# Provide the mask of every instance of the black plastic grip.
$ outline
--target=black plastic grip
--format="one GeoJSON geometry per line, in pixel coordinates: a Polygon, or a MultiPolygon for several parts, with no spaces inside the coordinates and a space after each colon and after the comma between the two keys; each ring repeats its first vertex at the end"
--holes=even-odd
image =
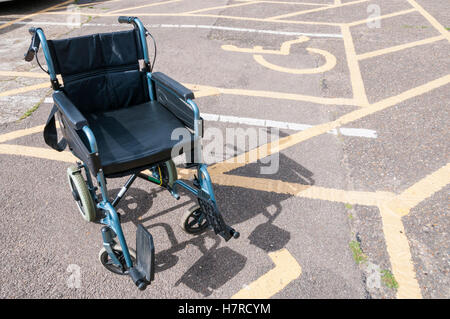
{"type": "Polygon", "coordinates": [[[33,27],[29,29],[29,32],[32,36],[31,42],[29,47],[25,55],[24,56],[25,61],[30,62],[34,59],[35,55],[39,49],[40,41],[40,39],[37,33],[38,28],[35,28],[33,27]]]}
{"type": "Polygon", "coordinates": [[[119,16],[118,18],[118,22],[122,24],[125,23],[129,24],[133,22],[134,18],[135,17],[119,16]]]}

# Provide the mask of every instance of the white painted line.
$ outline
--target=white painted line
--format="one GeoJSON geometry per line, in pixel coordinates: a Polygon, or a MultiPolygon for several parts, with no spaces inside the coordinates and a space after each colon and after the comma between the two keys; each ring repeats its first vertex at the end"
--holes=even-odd
{"type": "MultiPolygon", "coordinates": [[[[312,127],[313,125],[294,123],[277,121],[242,117],[204,113],[201,113],[201,117],[205,120],[209,121],[218,122],[241,124],[252,126],[271,127],[282,129],[288,129],[298,131],[303,131],[312,127]]],[[[339,128],[339,134],[345,136],[359,137],[372,138],[377,138],[377,132],[373,130],[357,128],[339,128]]],[[[43,103],[53,103],[53,98],[46,98],[43,103]]],[[[338,133],[337,129],[334,129],[328,132],[330,134],[337,135],[338,133]]]]}
{"type": "MultiPolygon", "coordinates": [[[[202,118],[208,121],[215,121],[227,123],[241,124],[254,126],[271,127],[282,129],[288,129],[298,131],[302,131],[313,127],[313,125],[294,123],[285,122],[269,120],[240,117],[220,115],[215,114],[201,113],[202,118]]],[[[326,132],[330,134],[337,135],[339,130],[339,135],[358,137],[373,138],[377,138],[377,132],[373,130],[357,128],[339,128],[337,131],[336,129],[326,132]]]]}
{"type": "MultiPolygon", "coordinates": [[[[182,28],[205,29],[221,30],[230,31],[242,32],[255,33],[270,34],[288,36],[302,36],[317,37],[338,38],[342,38],[342,34],[315,33],[295,32],[257,29],[239,28],[222,26],[200,25],[176,24],[146,24],[145,26],[148,28],[182,28]]],[[[59,26],[76,27],[80,27],[80,24],[76,23],[59,22],[41,21],[32,21],[30,22],[20,21],[13,24],[32,25],[37,27],[46,25],[51,26],[59,26]]],[[[85,23],[81,25],[84,27],[130,27],[123,24],[115,24],[93,23],[85,23]]],[[[0,21],[1,24],[9,22],[10,21],[0,21]]]]}

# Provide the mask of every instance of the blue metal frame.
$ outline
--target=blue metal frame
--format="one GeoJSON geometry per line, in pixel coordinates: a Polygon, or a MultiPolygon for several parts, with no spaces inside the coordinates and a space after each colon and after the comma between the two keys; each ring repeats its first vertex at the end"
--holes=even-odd
{"type": "Polygon", "coordinates": [[[148,48],[146,39],[145,28],[141,21],[137,18],[133,18],[135,19],[133,20],[136,26],[138,27],[140,35],[141,45],[142,43],[144,61],[149,64],[148,48]]]}
{"type": "MultiPolygon", "coordinates": [[[[102,201],[97,203],[97,208],[98,208],[106,212],[106,217],[101,220],[101,223],[107,225],[113,230],[115,235],[117,236],[128,268],[132,268],[133,264],[123,232],[117,212],[108,199],[108,194],[107,190],[106,183],[103,171],[102,172],[101,168],[97,174],[97,181],[101,191],[102,197],[102,201]]],[[[82,130],[85,134],[89,142],[91,151],[93,153],[98,153],[98,148],[96,140],[94,135],[92,131],[88,126],[84,126],[82,130]]],[[[110,255],[112,259],[115,263],[120,264],[115,256],[111,255],[110,243],[105,243],[104,241],[104,246],[110,255]]]]}
{"type": "Polygon", "coordinates": [[[49,50],[47,41],[44,33],[42,29],[38,28],[36,32],[39,37],[46,61],[49,73],[51,80],[56,80],[56,75],[52,58],[49,50]]]}
{"type": "MultiPolygon", "coordinates": [[[[211,179],[208,171],[207,170],[207,164],[199,164],[197,170],[197,174],[201,190],[208,194],[215,205],[217,204],[215,198],[211,179]]],[[[181,180],[176,180],[173,185],[173,191],[177,196],[177,186],[180,186],[192,193],[194,196],[198,197],[198,190],[192,187],[181,180]]]]}

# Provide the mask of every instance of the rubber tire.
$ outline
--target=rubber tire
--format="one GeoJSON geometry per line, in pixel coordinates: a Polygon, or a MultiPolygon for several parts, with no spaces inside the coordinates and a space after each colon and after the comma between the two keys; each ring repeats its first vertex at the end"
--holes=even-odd
{"type": "Polygon", "coordinates": [[[173,183],[178,179],[177,170],[174,162],[172,161],[174,160],[169,160],[164,163],[167,169],[168,177],[168,186],[172,188],[173,187],[173,183]]]}
{"type": "Polygon", "coordinates": [[[205,217],[205,223],[199,228],[195,231],[191,231],[186,228],[186,223],[191,214],[195,211],[199,209],[201,209],[199,205],[197,205],[191,208],[182,216],[180,226],[185,233],[192,235],[197,235],[204,232],[208,227],[208,223],[205,217]]]}
{"type": "Polygon", "coordinates": [[[78,194],[80,202],[76,202],[79,210],[84,220],[91,222],[95,221],[96,217],[96,209],[93,198],[81,173],[79,169],[75,166],[70,166],[67,170],[68,181],[72,192],[74,191],[73,187],[75,187],[76,191],[78,194]]]}
{"type": "MultiPolygon", "coordinates": [[[[99,252],[98,258],[102,265],[109,271],[115,274],[122,275],[127,275],[128,273],[128,271],[126,271],[122,273],[114,271],[106,267],[104,263],[104,258],[105,258],[104,254],[106,254],[106,258],[109,258],[109,255],[104,247],[102,247],[102,248],[99,252]]],[[[134,249],[130,248],[128,248],[133,264],[135,264],[137,259],[136,251],[134,249]]],[[[123,251],[121,246],[119,245],[114,245],[112,248],[117,251],[123,251]]]]}

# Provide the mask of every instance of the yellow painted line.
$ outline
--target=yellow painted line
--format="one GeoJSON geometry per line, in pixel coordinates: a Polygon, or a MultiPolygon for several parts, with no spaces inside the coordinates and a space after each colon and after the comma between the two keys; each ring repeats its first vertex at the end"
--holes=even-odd
{"type": "MultiPolygon", "coordinates": [[[[267,192],[272,192],[280,194],[287,194],[303,198],[321,200],[358,205],[371,206],[379,206],[395,198],[396,194],[391,192],[378,191],[374,192],[352,191],[300,184],[270,179],[249,177],[226,174],[216,174],[211,171],[211,177],[215,185],[231,186],[257,190],[267,192]]],[[[190,179],[197,172],[192,169],[177,168],[179,178],[190,179]]]]}
{"type": "Polygon", "coordinates": [[[413,298],[417,299],[422,298],[420,287],[417,280],[409,244],[402,221],[400,216],[393,212],[386,206],[383,205],[379,207],[382,220],[383,228],[387,251],[389,255],[393,274],[399,286],[397,293],[397,298],[401,299],[408,298],[408,299],[413,298]]]}
{"type": "MultiPolygon", "coordinates": [[[[303,198],[321,200],[358,205],[373,206],[377,206],[385,202],[394,199],[396,194],[388,192],[373,192],[351,191],[323,187],[307,185],[296,183],[286,182],[278,180],[240,176],[225,174],[217,174],[211,171],[211,176],[214,184],[225,186],[230,186],[256,190],[281,194],[287,194],[303,198]]],[[[186,172],[181,170],[180,174],[183,176],[191,176],[186,172]]]]}
{"type": "Polygon", "coordinates": [[[280,50],[269,50],[265,49],[261,46],[255,46],[252,48],[240,48],[233,45],[222,45],[221,48],[226,51],[237,52],[241,53],[262,54],[288,55],[290,54],[290,49],[292,45],[301,43],[306,42],[310,40],[310,38],[306,36],[301,36],[297,39],[291,40],[283,42],[280,47],[280,50]]]}
{"type": "MultiPolygon", "coordinates": [[[[339,26],[342,24],[340,23],[305,21],[275,20],[270,20],[262,18],[256,18],[233,16],[220,15],[208,14],[195,14],[173,13],[141,13],[143,12],[131,13],[127,12],[127,15],[132,16],[137,16],[141,17],[145,16],[150,17],[193,17],[216,18],[236,20],[249,21],[253,21],[273,23],[282,24],[294,24],[317,25],[335,26],[339,26]]],[[[112,14],[103,13],[77,12],[77,14],[85,16],[98,17],[114,17],[123,15],[123,13],[110,13],[112,14]]],[[[69,15],[74,13],[63,11],[59,12],[47,12],[44,14],[53,15],[69,15]]]]}
{"type": "Polygon", "coordinates": [[[391,53],[400,51],[405,49],[412,48],[418,46],[429,44],[446,39],[443,35],[439,35],[441,36],[432,37],[425,39],[408,43],[391,47],[378,50],[365,53],[357,55],[357,60],[362,60],[379,56],[391,53]]]}
{"type": "MultiPolygon", "coordinates": [[[[391,201],[396,195],[388,192],[372,192],[350,191],[286,182],[275,180],[231,175],[217,174],[212,171],[211,175],[215,184],[226,186],[233,186],[251,189],[268,192],[273,192],[281,194],[288,194],[304,198],[371,206],[377,206],[384,202],[391,201]]],[[[0,144],[0,149],[0,153],[5,154],[26,156],[68,162],[72,162],[76,159],[70,152],[56,152],[51,149],[21,145],[0,144]]],[[[34,127],[15,131],[0,135],[0,143],[9,141],[32,134],[40,133],[43,131],[44,125],[34,127]]],[[[187,178],[193,174],[193,170],[178,169],[179,176],[187,178]]]]}
{"type": "MultiPolygon", "coordinates": [[[[395,194],[387,192],[370,192],[350,191],[314,186],[285,182],[278,180],[219,174],[211,174],[215,184],[225,186],[232,186],[282,194],[289,194],[295,196],[304,198],[330,201],[334,202],[354,204],[370,206],[377,206],[384,202],[391,200],[395,197],[395,194]]],[[[57,152],[52,149],[22,145],[0,144],[0,153],[3,154],[25,156],[67,162],[72,162],[77,159],[69,152],[57,152]]],[[[44,125],[33,127],[33,128],[15,131],[0,136],[0,143],[32,134],[42,132],[44,125]]],[[[179,176],[183,178],[188,178],[194,173],[192,170],[178,169],[179,176]]]]}
{"type": "MultiPolygon", "coordinates": [[[[319,6],[323,7],[324,6],[331,6],[331,4],[312,3],[310,2],[296,2],[278,1],[262,0],[257,2],[264,3],[283,5],[302,5],[319,6]]],[[[251,2],[254,0],[237,0],[235,1],[242,2],[251,2]]]]}
{"type": "Polygon", "coordinates": [[[343,24],[342,23],[332,22],[312,21],[307,21],[287,20],[286,19],[280,20],[272,20],[266,19],[262,21],[264,22],[268,22],[277,23],[288,24],[315,25],[331,26],[335,27],[339,27],[343,24]]]}
{"type": "Polygon", "coordinates": [[[0,97],[9,96],[27,92],[37,90],[37,89],[48,88],[50,87],[50,83],[48,82],[44,83],[42,83],[19,88],[6,91],[0,93],[0,97]]]}
{"type": "Polygon", "coordinates": [[[346,3],[329,6],[318,8],[306,10],[299,11],[281,15],[270,17],[266,19],[270,20],[274,20],[286,18],[305,14],[309,13],[318,12],[331,9],[347,6],[365,2],[369,1],[367,0],[358,0],[356,1],[348,2],[346,3]]]}
{"type": "Polygon", "coordinates": [[[276,266],[268,272],[231,297],[233,299],[266,299],[271,297],[283,289],[292,281],[300,277],[302,271],[301,267],[295,259],[285,248],[268,254],[276,266]]]}
{"type": "Polygon", "coordinates": [[[323,50],[312,48],[305,49],[310,52],[322,55],[325,59],[325,63],[319,67],[313,68],[308,68],[300,69],[283,67],[278,65],[273,64],[269,62],[261,55],[253,55],[254,60],[258,63],[265,67],[275,71],[293,74],[314,74],[323,73],[328,71],[334,68],[337,62],[335,56],[328,52],[323,50]]]}
{"type": "Polygon", "coordinates": [[[392,271],[399,284],[399,288],[397,292],[397,298],[422,298],[421,291],[417,280],[411,255],[409,243],[406,234],[402,221],[402,217],[408,214],[410,210],[424,200],[430,197],[450,183],[450,162],[438,170],[433,173],[428,175],[393,199],[387,201],[379,206],[383,227],[387,249],[392,267],[392,271]]]}
{"type": "Polygon", "coordinates": [[[357,58],[352,36],[349,27],[344,24],[341,28],[342,36],[343,36],[348,66],[350,73],[352,88],[355,101],[360,105],[364,106],[368,106],[369,104],[362,76],[357,58]]]}
{"type": "Polygon", "coordinates": [[[449,163],[440,169],[424,178],[407,189],[387,204],[388,208],[400,216],[404,216],[408,214],[412,208],[413,208],[425,199],[430,197],[450,183],[450,163],[449,163]]]}
{"type": "Polygon", "coordinates": [[[213,87],[208,88],[204,87],[206,88],[201,88],[196,91],[195,92],[195,97],[198,98],[209,96],[211,96],[220,95],[221,93],[217,88],[213,88],[213,87]]]}
{"type": "Polygon", "coordinates": [[[444,27],[431,15],[422,7],[415,1],[413,0],[407,0],[409,3],[423,15],[425,19],[427,19],[430,24],[445,37],[449,42],[450,40],[450,32],[444,27]]]}
{"type": "Polygon", "coordinates": [[[417,12],[417,10],[413,8],[414,9],[409,9],[384,15],[372,18],[371,16],[370,20],[368,18],[361,20],[351,22],[346,24],[346,25],[351,27],[363,24],[365,24],[369,21],[374,21],[380,20],[384,19],[398,16],[411,13],[413,12],[417,12]]]}
{"type": "MultiPolygon", "coordinates": [[[[33,72],[29,72],[11,71],[7,71],[5,70],[1,71],[0,69],[0,76],[11,77],[21,77],[36,78],[40,78],[49,79],[49,75],[45,73],[39,72],[41,73],[33,72]]],[[[61,84],[62,82],[63,84],[63,80],[61,76],[62,75],[57,75],[57,77],[61,84]]]]}
{"type": "MultiPolygon", "coordinates": [[[[216,95],[220,94],[246,96],[279,99],[283,100],[304,101],[313,103],[317,104],[330,105],[338,105],[359,106],[353,99],[339,98],[325,98],[306,95],[290,93],[271,91],[258,90],[236,89],[221,88],[217,87],[199,85],[193,84],[183,83],[187,88],[201,87],[203,91],[202,92],[202,96],[216,95]]],[[[200,97],[196,93],[195,96],[200,97]]]]}
{"type": "Polygon", "coordinates": [[[41,125],[33,127],[30,128],[13,131],[5,134],[0,135],[0,143],[2,143],[19,138],[25,136],[38,133],[43,132],[44,126],[45,125],[41,125]]]}
{"type": "Polygon", "coordinates": [[[282,138],[275,142],[263,145],[247,152],[213,165],[210,168],[215,174],[224,173],[236,168],[244,166],[250,162],[249,159],[260,159],[260,153],[266,156],[270,155],[319,135],[323,134],[331,130],[339,127],[345,124],[352,122],[390,107],[443,86],[450,83],[450,74],[442,77],[406,91],[398,95],[377,102],[367,107],[356,110],[346,114],[337,119],[337,120],[317,125],[308,129],[282,138]]]}
{"type": "Polygon", "coordinates": [[[29,19],[37,15],[44,13],[48,11],[64,5],[68,3],[74,2],[72,1],[74,0],[70,0],[47,8],[36,12],[31,14],[26,15],[17,19],[11,21],[4,24],[0,25],[0,29],[2,29],[10,26],[16,23],[24,20],[29,19]]]}
{"type": "Polygon", "coordinates": [[[318,104],[329,105],[340,105],[359,106],[353,99],[341,98],[325,98],[306,95],[280,92],[257,90],[235,89],[219,88],[217,89],[223,94],[258,97],[269,98],[285,100],[304,101],[318,104]]]}
{"type": "Polygon", "coordinates": [[[44,78],[49,79],[49,75],[44,73],[28,72],[7,71],[6,71],[0,71],[0,76],[15,77],[21,77],[40,78],[44,78]]]}
{"type": "Polygon", "coordinates": [[[149,7],[157,6],[170,3],[176,2],[180,2],[182,0],[167,0],[169,1],[165,1],[153,3],[132,7],[124,8],[107,12],[106,13],[107,15],[110,14],[126,11],[135,9],[139,9],[149,7]]]}
{"type": "Polygon", "coordinates": [[[60,161],[67,162],[74,162],[78,159],[71,153],[66,151],[64,152],[58,152],[52,149],[48,148],[33,147],[21,145],[0,144],[0,154],[4,154],[22,156],[39,158],[44,159],[60,161]]]}
{"type": "Polygon", "coordinates": [[[185,14],[192,14],[202,12],[219,9],[226,9],[234,7],[245,6],[259,3],[261,1],[245,1],[247,2],[236,3],[238,4],[225,5],[221,6],[209,7],[201,9],[191,11],[183,12],[185,14]]]}

